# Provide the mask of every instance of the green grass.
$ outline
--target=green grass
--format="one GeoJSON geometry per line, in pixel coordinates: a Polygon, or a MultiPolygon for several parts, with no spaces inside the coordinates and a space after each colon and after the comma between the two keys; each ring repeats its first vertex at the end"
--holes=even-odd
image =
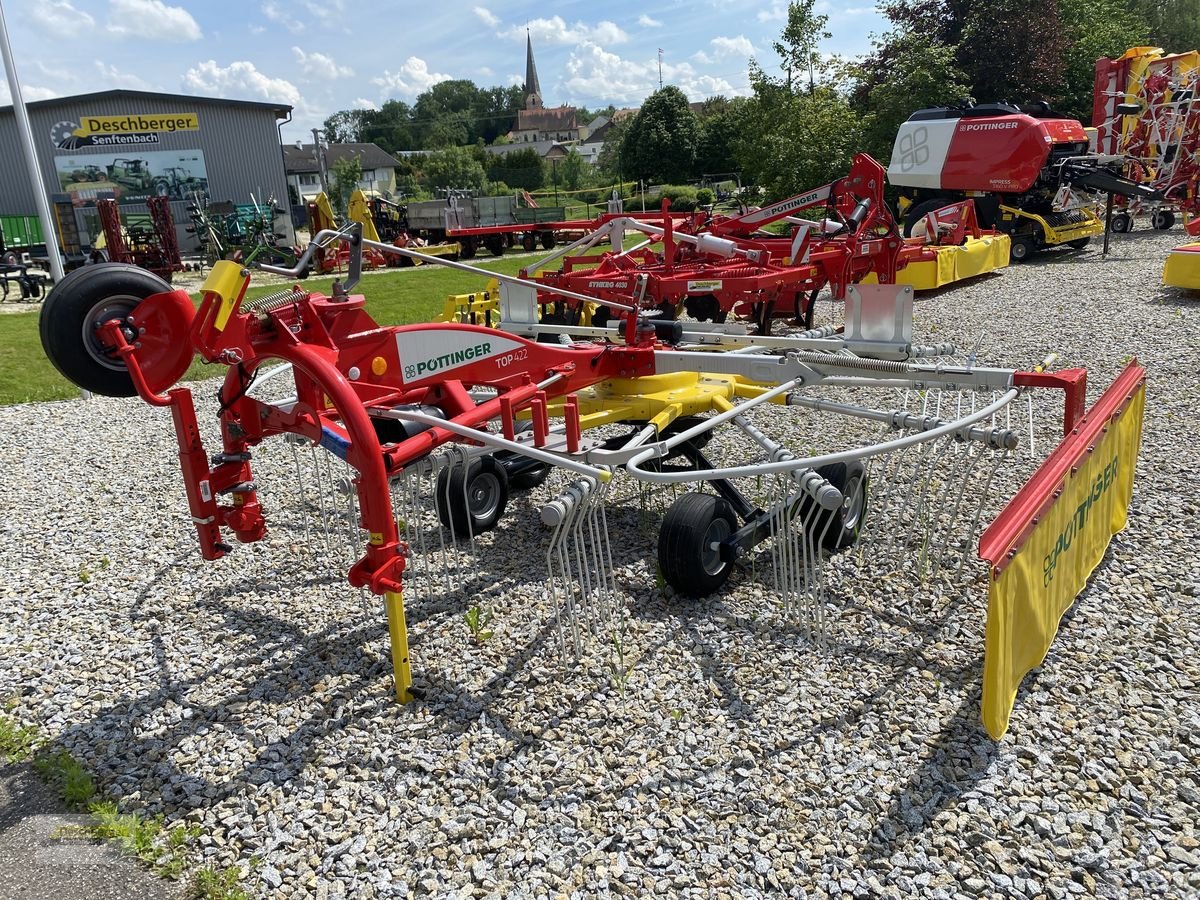
{"type": "MultiPolygon", "coordinates": [[[[57,791],[68,806],[89,812],[90,822],[83,826],[65,826],[54,835],[60,839],[102,840],[112,842],[163,878],[177,879],[185,874],[187,864],[185,852],[188,843],[200,835],[199,826],[177,825],[166,829],[162,815],[149,819],[134,813],[121,813],[115,800],[97,800],[95,784],[90,774],[66,750],[44,750],[44,740],[35,728],[20,725],[0,711],[0,762],[32,760],[33,767],[41,779],[57,791]]],[[[218,871],[207,866],[190,874],[187,896],[191,900],[247,900],[247,895],[238,884],[239,874],[235,867],[218,871]]]]}
{"type": "MultiPolygon", "coordinates": [[[[418,267],[366,274],[354,291],[367,297],[367,310],[380,324],[387,325],[427,322],[440,312],[448,295],[482,290],[487,280],[473,274],[428,264],[418,267]]],[[[0,314],[0,405],[73,398],[79,396],[79,390],[58,373],[43,352],[40,341],[37,311],[0,314]]],[[[512,275],[534,259],[530,256],[491,258],[486,255],[471,262],[487,270],[512,275]]],[[[189,380],[220,376],[227,370],[224,366],[203,364],[196,360],[184,377],[189,380]]],[[[303,284],[310,290],[328,293],[334,278],[311,278],[303,284]]],[[[255,288],[252,275],[250,298],[280,290],[278,285],[255,288]]]]}

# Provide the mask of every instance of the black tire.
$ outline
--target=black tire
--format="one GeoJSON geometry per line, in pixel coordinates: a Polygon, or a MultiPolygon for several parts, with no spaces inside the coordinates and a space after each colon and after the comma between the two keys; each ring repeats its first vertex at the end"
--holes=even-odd
{"type": "Polygon", "coordinates": [[[556,237],[553,231],[545,231],[540,234],[540,239],[543,249],[548,251],[553,249],[556,245],[556,237]]]}
{"type": "MultiPolygon", "coordinates": [[[[519,460],[523,467],[523,471],[508,476],[508,484],[512,490],[530,490],[538,487],[546,481],[553,467],[548,464],[539,464],[530,467],[528,457],[522,457],[518,454],[503,451],[496,454],[496,458],[509,467],[519,460]]],[[[515,433],[521,434],[532,430],[532,421],[520,421],[515,424],[515,433]]]]}
{"type": "Polygon", "coordinates": [[[460,258],[468,260],[474,258],[477,251],[477,247],[474,239],[468,238],[460,241],[460,258]]]}
{"type": "Polygon", "coordinates": [[[843,494],[843,504],[833,511],[817,508],[815,502],[806,496],[802,504],[802,512],[808,523],[807,527],[814,540],[819,540],[822,548],[832,553],[850,548],[858,541],[867,513],[869,490],[869,481],[864,464],[860,460],[849,463],[835,463],[820,467],[816,471],[843,494]]]}
{"type": "Polygon", "coordinates": [[[953,202],[947,198],[935,198],[914,205],[905,213],[903,224],[903,237],[910,237],[913,229],[919,221],[931,212],[949,205],[953,202]]]}
{"type": "Polygon", "coordinates": [[[153,184],[153,191],[156,196],[163,197],[170,197],[172,193],[170,184],[164,180],[153,184]]]}
{"type": "Polygon", "coordinates": [[[1175,214],[1169,210],[1159,209],[1154,212],[1151,219],[1152,227],[1156,230],[1169,230],[1175,223],[1175,214]]]}
{"type": "Polygon", "coordinates": [[[737,530],[737,518],[732,506],[725,500],[712,494],[687,493],[677,499],[667,511],[659,533],[658,561],[664,580],[683,596],[703,597],[719,589],[728,578],[732,567],[712,545],[722,541],[737,530]]]}
{"type": "Polygon", "coordinates": [[[504,513],[509,495],[508,475],[501,464],[490,455],[474,459],[468,466],[454,466],[441,472],[437,482],[435,503],[440,521],[458,539],[482,534],[494,528],[504,513]]]}
{"type": "Polygon", "coordinates": [[[1026,235],[1020,236],[1015,235],[1011,237],[1010,256],[1011,261],[1017,263],[1023,262],[1031,258],[1036,250],[1034,240],[1031,236],[1026,235]]]}
{"type": "Polygon", "coordinates": [[[537,248],[537,238],[535,234],[531,232],[526,232],[522,238],[522,248],[527,252],[534,252],[537,248]]]}
{"type": "Polygon", "coordinates": [[[484,245],[493,256],[498,257],[503,256],[505,248],[505,241],[503,235],[493,235],[487,237],[484,242],[484,245]]]}
{"type": "Polygon", "coordinates": [[[98,328],[103,322],[113,318],[125,319],[146,296],[171,290],[168,282],[136,266],[122,263],[98,263],[71,271],[48,293],[40,314],[39,326],[41,341],[47,356],[62,375],[82,389],[106,396],[133,396],[137,393],[124,362],[99,339],[98,328]]]}
{"type": "Polygon", "coordinates": [[[717,321],[721,311],[719,302],[711,293],[701,295],[689,295],[684,302],[684,310],[687,315],[700,322],[717,321]]]}
{"type": "Polygon", "coordinates": [[[1133,227],[1133,219],[1128,213],[1122,212],[1114,215],[1111,220],[1110,231],[1114,233],[1128,233],[1132,231],[1133,227]]]}
{"type": "Polygon", "coordinates": [[[1088,246],[1091,241],[1091,237],[1084,237],[1067,242],[1069,247],[1076,249],[1082,249],[1088,246]]]}

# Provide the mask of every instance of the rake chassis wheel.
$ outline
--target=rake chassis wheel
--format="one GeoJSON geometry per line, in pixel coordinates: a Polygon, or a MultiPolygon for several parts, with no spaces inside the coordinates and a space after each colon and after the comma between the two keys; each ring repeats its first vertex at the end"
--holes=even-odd
{"type": "Polygon", "coordinates": [[[504,514],[509,494],[508,476],[503,465],[490,455],[474,459],[466,466],[458,465],[442,471],[439,475],[436,488],[436,505],[440,521],[457,538],[461,539],[485,533],[493,528],[504,514]]]}
{"type": "MultiPolygon", "coordinates": [[[[106,263],[83,267],[71,272],[50,291],[41,311],[39,325],[41,340],[48,356],[59,372],[76,385],[93,393],[117,397],[134,396],[136,391],[125,362],[103,338],[100,328],[108,320],[119,319],[126,323],[143,300],[151,295],[171,291],[170,286],[161,278],[133,265],[118,263],[106,263]]],[[[133,327],[127,324],[123,328],[126,337],[131,343],[139,337],[133,327]]]]}
{"type": "Polygon", "coordinates": [[[658,560],[665,581],[683,595],[695,597],[705,596],[719,589],[729,577],[732,563],[724,557],[721,546],[738,528],[736,514],[732,505],[721,497],[704,493],[687,493],[678,498],[667,511],[659,533],[658,560]]]}

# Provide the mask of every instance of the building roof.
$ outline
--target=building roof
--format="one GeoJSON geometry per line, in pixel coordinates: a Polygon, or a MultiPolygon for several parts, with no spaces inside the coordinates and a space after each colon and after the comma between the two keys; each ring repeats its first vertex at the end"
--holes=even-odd
{"type": "Polygon", "coordinates": [[[482,150],[492,155],[504,155],[514,152],[532,149],[536,151],[540,157],[547,158],[557,148],[561,148],[557,155],[565,155],[572,147],[576,146],[576,142],[560,142],[552,140],[542,140],[538,141],[518,141],[507,144],[498,144],[486,146],[482,150]]]}
{"type": "MultiPolygon", "coordinates": [[[[326,163],[330,167],[342,158],[357,159],[364,170],[387,168],[394,168],[401,165],[400,161],[374,143],[345,143],[328,145],[325,149],[326,163]]],[[[285,171],[288,175],[295,174],[317,173],[319,170],[314,152],[314,144],[286,144],[282,145],[285,171]]]]}
{"type": "MultiPolygon", "coordinates": [[[[27,108],[38,109],[118,98],[122,98],[193,103],[210,103],[247,108],[259,108],[273,110],[277,119],[286,119],[290,118],[293,107],[287,104],[208,97],[186,94],[170,94],[122,89],[112,90],[33,101],[25,104],[27,108]]],[[[11,111],[12,105],[0,107],[0,113],[11,111]]]]}
{"type": "Polygon", "coordinates": [[[518,118],[516,126],[513,130],[518,133],[534,131],[543,132],[553,132],[573,130],[577,128],[575,108],[568,106],[550,108],[524,109],[518,111],[518,118]]]}

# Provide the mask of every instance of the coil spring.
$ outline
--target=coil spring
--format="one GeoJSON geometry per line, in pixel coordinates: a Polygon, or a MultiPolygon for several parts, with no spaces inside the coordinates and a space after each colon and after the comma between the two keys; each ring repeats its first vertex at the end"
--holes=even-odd
{"type": "Polygon", "coordinates": [[[307,298],[308,292],[294,287],[290,287],[284,290],[247,302],[244,308],[247,312],[266,313],[307,298]]]}

